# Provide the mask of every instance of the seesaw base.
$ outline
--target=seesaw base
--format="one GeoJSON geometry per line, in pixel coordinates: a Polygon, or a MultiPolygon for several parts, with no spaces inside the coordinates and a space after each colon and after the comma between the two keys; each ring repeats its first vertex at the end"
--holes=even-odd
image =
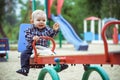
{"type": "Polygon", "coordinates": [[[40,55],[42,56],[38,56],[35,58],[31,58],[30,60],[30,64],[55,64],[54,60],[55,58],[59,58],[63,61],[59,63],[64,64],[62,63],[71,64],[107,64],[114,65],[112,64],[116,65],[114,64],[119,65],[120,65],[120,52],[113,52],[109,53],[109,55],[110,61],[108,61],[110,62],[106,61],[105,55],[103,54],[96,54],[82,55],[47,55],[49,56],[45,55],[46,56],[40,55]]]}

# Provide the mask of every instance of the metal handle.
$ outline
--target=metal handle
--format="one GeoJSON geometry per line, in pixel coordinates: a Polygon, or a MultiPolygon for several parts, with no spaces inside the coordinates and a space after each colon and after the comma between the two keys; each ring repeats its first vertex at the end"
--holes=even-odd
{"type": "Polygon", "coordinates": [[[108,51],[108,45],[105,33],[107,28],[111,26],[109,25],[116,24],[120,24],[120,21],[111,21],[107,23],[106,23],[103,28],[102,31],[101,35],[104,43],[104,47],[106,60],[108,62],[110,62],[108,51]]]}
{"type": "MultiPolygon", "coordinates": [[[[54,39],[50,37],[46,36],[40,36],[41,40],[42,39],[50,40],[51,41],[53,46],[52,45],[51,51],[54,52],[56,45],[54,39]]],[[[37,59],[37,52],[35,44],[36,44],[36,40],[34,40],[32,44],[35,56],[34,59],[36,63],[37,61],[36,62],[37,59]]]]}

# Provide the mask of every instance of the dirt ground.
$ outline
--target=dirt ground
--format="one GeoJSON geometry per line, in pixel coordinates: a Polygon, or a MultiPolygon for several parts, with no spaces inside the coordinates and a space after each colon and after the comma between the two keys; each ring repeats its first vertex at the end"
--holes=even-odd
{"type": "MultiPolygon", "coordinates": [[[[16,73],[16,69],[17,71],[20,67],[20,54],[17,50],[15,51],[9,51],[9,60],[6,62],[0,62],[0,80],[37,80],[39,74],[41,70],[42,69],[37,69],[31,68],[30,71],[29,75],[27,77],[16,73]]],[[[88,54],[92,53],[97,54],[97,52],[104,53],[104,48],[102,44],[90,44],[89,47],[88,51],[78,51],[74,50],[74,46],[72,45],[62,45],[64,46],[62,48],[59,48],[58,45],[55,51],[57,52],[55,53],[62,54],[88,54]]],[[[58,74],[60,78],[60,80],[82,80],[82,76],[84,72],[84,70],[82,64],[78,64],[75,66],[71,66],[69,63],[69,68],[63,71],[58,73],[58,74]]],[[[106,72],[108,75],[110,79],[111,80],[120,80],[120,67],[119,65],[115,65],[112,67],[109,65],[103,65],[102,67],[106,72]]],[[[102,80],[98,74],[99,73],[93,72],[90,76],[89,80],[102,80]]],[[[111,43],[110,48],[111,51],[115,50],[119,50],[120,49],[120,45],[112,45],[111,43]]],[[[47,73],[45,80],[51,80],[48,74],[47,73]]]]}

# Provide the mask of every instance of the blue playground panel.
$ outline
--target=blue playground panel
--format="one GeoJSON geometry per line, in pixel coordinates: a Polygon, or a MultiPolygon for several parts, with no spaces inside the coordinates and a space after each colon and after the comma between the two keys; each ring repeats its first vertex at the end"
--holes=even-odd
{"type": "Polygon", "coordinates": [[[7,61],[8,59],[8,51],[10,50],[9,46],[9,42],[7,38],[0,38],[0,61],[7,61]],[[4,57],[5,55],[5,59],[4,57]]]}
{"type": "Polygon", "coordinates": [[[118,36],[118,40],[120,40],[120,33],[118,36]]]}
{"type": "Polygon", "coordinates": [[[20,27],[19,35],[18,44],[18,51],[21,52],[25,50],[26,49],[27,41],[25,39],[25,30],[26,30],[31,27],[31,24],[21,24],[20,27]]]}
{"type": "Polygon", "coordinates": [[[95,34],[95,40],[98,40],[98,34],[95,34]]]}
{"type": "Polygon", "coordinates": [[[9,49],[9,43],[7,38],[0,38],[0,51],[8,51],[9,49]]]}
{"type": "Polygon", "coordinates": [[[93,33],[91,32],[88,32],[84,33],[84,40],[87,41],[92,41],[93,39],[93,33]]]}

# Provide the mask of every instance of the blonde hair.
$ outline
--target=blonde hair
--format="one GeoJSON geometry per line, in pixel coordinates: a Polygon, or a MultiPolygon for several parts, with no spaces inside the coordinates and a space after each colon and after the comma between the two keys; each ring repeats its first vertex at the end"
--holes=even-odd
{"type": "Polygon", "coordinates": [[[46,21],[47,20],[47,16],[45,12],[42,10],[37,10],[33,11],[32,15],[32,19],[34,19],[36,15],[40,15],[41,17],[45,17],[46,21]]]}

